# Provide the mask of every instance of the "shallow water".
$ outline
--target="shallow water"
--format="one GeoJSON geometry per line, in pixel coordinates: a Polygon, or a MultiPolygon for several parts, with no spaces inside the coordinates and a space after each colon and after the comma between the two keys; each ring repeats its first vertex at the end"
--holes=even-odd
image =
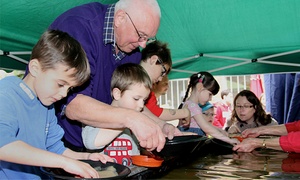
{"type": "Polygon", "coordinates": [[[300,154],[292,153],[287,153],[279,151],[269,150],[259,150],[251,153],[238,153],[232,152],[228,154],[224,154],[220,155],[214,153],[203,156],[200,154],[199,156],[195,155],[192,157],[186,158],[184,162],[177,166],[171,169],[164,175],[159,178],[162,179],[300,179],[300,154]]]}

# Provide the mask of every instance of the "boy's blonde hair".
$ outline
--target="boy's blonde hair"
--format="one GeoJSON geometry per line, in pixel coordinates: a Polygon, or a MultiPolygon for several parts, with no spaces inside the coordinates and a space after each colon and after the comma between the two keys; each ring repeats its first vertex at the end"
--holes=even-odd
{"type": "Polygon", "coordinates": [[[135,84],[143,84],[145,87],[146,88],[151,90],[152,86],[152,84],[151,80],[149,76],[142,66],[138,64],[131,63],[128,63],[121,65],[115,69],[115,70],[112,76],[111,83],[111,92],[114,88],[118,88],[121,92],[122,93],[127,90],[128,90],[129,86],[135,84]]]}

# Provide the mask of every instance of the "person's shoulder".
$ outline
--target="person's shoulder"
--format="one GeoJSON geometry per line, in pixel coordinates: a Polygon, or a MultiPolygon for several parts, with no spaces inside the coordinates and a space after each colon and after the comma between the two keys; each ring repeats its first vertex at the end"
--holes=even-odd
{"type": "Polygon", "coordinates": [[[59,16],[66,17],[71,16],[84,17],[88,17],[92,16],[92,17],[96,15],[97,14],[105,13],[108,7],[108,5],[102,4],[98,2],[90,2],[92,3],[88,3],[76,6],[66,11],[59,16]]]}
{"type": "Polygon", "coordinates": [[[184,105],[187,105],[190,110],[201,110],[202,112],[202,110],[198,104],[192,101],[188,100],[185,102],[184,101],[184,105]]]}
{"type": "Polygon", "coordinates": [[[187,100],[183,103],[189,105],[196,105],[199,106],[197,104],[189,100],[187,100]]]}
{"type": "Polygon", "coordinates": [[[0,96],[1,102],[4,102],[9,99],[9,102],[20,103],[18,102],[14,102],[16,99],[16,97],[19,97],[22,86],[22,85],[20,85],[25,83],[21,83],[22,81],[19,77],[13,76],[8,76],[10,77],[6,77],[0,80],[0,96]]]}
{"type": "Polygon", "coordinates": [[[152,100],[150,101],[156,100],[156,97],[154,92],[152,90],[149,95],[147,100],[152,100]]]}
{"type": "Polygon", "coordinates": [[[153,91],[151,91],[148,98],[147,99],[145,103],[145,106],[149,108],[156,105],[157,102],[156,97],[153,91]]]}
{"type": "Polygon", "coordinates": [[[15,86],[13,85],[20,83],[22,81],[19,77],[13,76],[8,76],[0,80],[0,87],[1,87],[0,89],[9,88],[11,88],[11,86],[15,86]]]}
{"type": "Polygon", "coordinates": [[[102,4],[98,2],[89,2],[91,3],[87,3],[76,6],[68,10],[71,11],[83,9],[90,8],[99,8],[103,7],[107,8],[108,6],[109,5],[102,4]]]}
{"type": "Polygon", "coordinates": [[[155,96],[155,95],[154,91],[151,91],[149,95],[149,98],[151,96],[155,96]]]}

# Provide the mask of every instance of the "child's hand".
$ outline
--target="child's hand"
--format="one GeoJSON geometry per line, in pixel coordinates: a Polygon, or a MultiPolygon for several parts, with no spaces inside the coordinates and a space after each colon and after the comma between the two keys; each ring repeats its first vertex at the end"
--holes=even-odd
{"type": "MultiPolygon", "coordinates": [[[[259,147],[259,146],[256,145],[260,143],[257,143],[258,139],[254,138],[246,138],[248,139],[244,139],[241,143],[236,145],[233,147],[233,151],[242,152],[251,152],[255,149],[259,147]]],[[[259,141],[261,141],[260,138],[259,141]]]]}
{"type": "Polygon", "coordinates": [[[228,129],[228,133],[231,134],[240,134],[241,132],[239,128],[235,125],[233,125],[228,129]]]}
{"type": "Polygon", "coordinates": [[[250,129],[246,129],[246,130],[242,132],[242,135],[245,139],[246,137],[250,137],[254,138],[259,136],[260,134],[260,128],[248,128],[250,129]]]}
{"type": "Polygon", "coordinates": [[[107,162],[114,162],[112,158],[104,154],[100,153],[91,153],[90,155],[89,153],[88,160],[99,161],[99,160],[103,163],[105,164],[107,162]]]}
{"type": "Polygon", "coordinates": [[[88,164],[87,163],[76,160],[69,158],[67,158],[67,162],[66,160],[63,167],[61,168],[65,170],[65,171],[70,173],[77,177],[88,178],[99,178],[99,173],[93,168],[88,164]]]}
{"type": "Polygon", "coordinates": [[[190,125],[191,119],[191,115],[190,111],[186,105],[183,109],[185,110],[187,115],[185,115],[187,116],[183,118],[181,120],[180,118],[181,126],[186,127],[188,127],[190,125]]]}
{"type": "Polygon", "coordinates": [[[230,138],[230,139],[229,143],[233,145],[241,144],[240,143],[240,141],[238,139],[234,138],[230,138]]]}
{"type": "Polygon", "coordinates": [[[184,127],[189,127],[190,122],[185,119],[179,119],[179,126],[184,127]]]}

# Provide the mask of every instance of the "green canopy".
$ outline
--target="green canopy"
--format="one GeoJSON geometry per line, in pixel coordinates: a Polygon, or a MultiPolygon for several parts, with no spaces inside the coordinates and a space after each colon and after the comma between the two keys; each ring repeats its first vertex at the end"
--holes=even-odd
{"type": "MultiPolygon", "coordinates": [[[[187,78],[193,73],[200,71],[208,71],[215,75],[237,75],[284,72],[299,72],[300,68],[300,0],[253,0],[249,1],[237,0],[229,0],[225,1],[217,0],[158,0],[161,8],[162,15],[161,24],[157,35],[157,39],[168,43],[171,49],[173,62],[173,69],[169,77],[172,78],[187,78]]],[[[40,36],[47,28],[54,19],[63,12],[75,6],[93,1],[85,0],[67,1],[51,0],[37,0],[33,1],[23,0],[14,1],[8,0],[1,0],[0,11],[0,68],[5,69],[25,69],[26,63],[29,59],[31,49],[37,41],[40,36]]],[[[116,0],[100,0],[105,4],[116,2],[116,0]]]]}

